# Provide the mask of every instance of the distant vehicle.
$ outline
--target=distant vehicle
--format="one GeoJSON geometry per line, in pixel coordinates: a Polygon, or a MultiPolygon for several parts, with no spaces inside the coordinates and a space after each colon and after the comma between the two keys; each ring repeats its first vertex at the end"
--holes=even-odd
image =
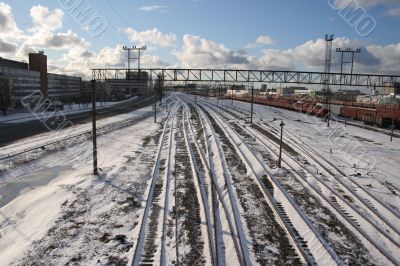
{"type": "Polygon", "coordinates": [[[46,109],[48,111],[60,111],[64,110],[64,105],[61,101],[57,100],[52,102],[51,103],[46,109]]]}

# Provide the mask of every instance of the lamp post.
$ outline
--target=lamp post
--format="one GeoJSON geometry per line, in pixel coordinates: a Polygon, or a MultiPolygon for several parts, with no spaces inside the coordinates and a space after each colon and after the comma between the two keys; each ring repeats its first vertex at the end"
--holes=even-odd
{"type": "Polygon", "coordinates": [[[280,149],[279,156],[278,167],[281,168],[282,153],[283,139],[283,129],[285,125],[283,121],[282,121],[280,125],[281,129],[280,144],[280,149]]]}

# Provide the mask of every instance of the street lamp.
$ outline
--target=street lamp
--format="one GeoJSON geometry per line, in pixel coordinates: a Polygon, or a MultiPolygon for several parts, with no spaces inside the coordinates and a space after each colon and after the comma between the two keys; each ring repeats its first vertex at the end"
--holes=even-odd
{"type": "Polygon", "coordinates": [[[280,124],[281,129],[280,144],[279,160],[278,163],[279,168],[281,168],[282,153],[283,139],[283,128],[285,125],[283,121],[280,124]]]}

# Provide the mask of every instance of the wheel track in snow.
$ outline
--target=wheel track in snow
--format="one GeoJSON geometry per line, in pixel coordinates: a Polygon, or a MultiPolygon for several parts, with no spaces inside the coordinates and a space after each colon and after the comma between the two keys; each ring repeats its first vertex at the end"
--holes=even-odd
{"type": "MultiPolygon", "coordinates": [[[[360,218],[368,223],[373,229],[387,237],[387,241],[391,242],[393,246],[394,245],[398,248],[399,246],[397,242],[386,232],[379,227],[373,222],[364,215],[356,208],[352,205],[347,202],[339,193],[331,188],[323,179],[319,178],[313,173],[308,169],[296,161],[296,159],[290,158],[292,162],[288,163],[288,167],[290,163],[298,165],[301,169],[315,178],[323,187],[332,192],[336,196],[330,199],[322,195],[320,195],[324,197],[324,201],[339,213],[344,220],[353,228],[360,233],[363,238],[368,242],[380,253],[389,261],[394,264],[400,263],[395,258],[378,244],[374,239],[370,237],[368,233],[360,228],[360,224],[358,224],[356,219],[346,211],[343,207],[349,208],[360,218]]],[[[275,142],[265,138],[269,144],[264,141],[264,146],[269,146],[271,143],[275,148],[279,148],[275,142]]],[[[327,168],[317,160],[314,158],[316,164],[323,168],[330,174],[327,168]]],[[[295,169],[290,167],[300,177],[307,183],[302,174],[295,169]]],[[[316,193],[321,194],[321,190],[310,184],[309,184],[315,191],[316,193]]],[[[243,109],[239,108],[235,108],[237,112],[243,114],[243,109]]],[[[348,190],[350,194],[356,197],[358,196],[352,190],[348,190]]],[[[254,132],[250,132],[247,130],[249,133],[259,139],[254,132]]],[[[299,150],[308,154],[310,153],[302,149],[299,150]]],[[[293,156],[285,152],[289,158],[293,156]]],[[[367,203],[366,209],[370,209],[371,205],[370,207],[367,203]]],[[[337,179],[336,175],[332,175],[334,179],[338,180],[337,179]]],[[[215,104],[209,103],[207,101],[207,104],[215,106],[215,104]]],[[[222,110],[224,109],[218,106],[216,106],[222,110]]],[[[276,151],[270,150],[276,154],[276,151]]],[[[263,134],[259,130],[258,133],[263,134]]],[[[361,202],[365,204],[362,200],[361,202]]],[[[386,223],[384,220],[382,222],[386,223]]]]}

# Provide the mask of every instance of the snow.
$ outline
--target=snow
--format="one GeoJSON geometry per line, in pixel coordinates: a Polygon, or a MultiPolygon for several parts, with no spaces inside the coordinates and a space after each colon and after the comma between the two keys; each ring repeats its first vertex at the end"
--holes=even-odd
{"type": "MultiPolygon", "coordinates": [[[[107,133],[98,137],[100,177],[92,176],[92,147],[89,139],[49,153],[33,161],[10,168],[0,173],[0,265],[21,265],[33,261],[44,264],[59,264],[76,263],[84,265],[111,264],[114,260],[126,262],[131,261],[139,234],[146,200],[151,189],[151,179],[158,148],[163,150],[162,156],[167,157],[169,152],[173,158],[177,150],[159,146],[155,136],[162,131],[162,126],[153,123],[152,106],[129,113],[99,120],[98,127],[134,118],[142,118],[135,125],[107,133]],[[143,139],[151,135],[149,144],[143,139]]],[[[354,217],[374,240],[396,257],[394,244],[390,244],[385,235],[380,233],[363,219],[362,215],[379,220],[364,209],[357,213],[330,189],[337,190],[339,182],[334,182],[325,174],[328,170],[336,173],[350,189],[357,189],[350,179],[366,190],[357,192],[363,198],[369,198],[369,193],[393,210],[400,210],[400,203],[395,188],[400,188],[399,169],[400,139],[395,138],[391,143],[388,136],[379,132],[332,121],[330,129],[318,118],[287,110],[254,105],[255,119],[277,135],[280,130],[279,124],[282,119],[285,123],[283,140],[297,151],[302,151],[302,158],[313,161],[306,151],[326,159],[346,174],[342,177],[326,163],[309,166],[316,174],[308,174],[306,187],[316,187],[322,197],[336,196],[339,205],[354,217]],[[321,186],[320,179],[333,186],[321,186]]],[[[225,162],[225,155],[218,137],[208,123],[205,114],[200,113],[208,141],[207,159],[222,202],[219,209],[217,232],[222,240],[219,244],[220,262],[230,265],[237,264],[238,258],[234,242],[240,237],[246,250],[244,259],[251,264],[255,262],[248,229],[236,217],[243,214],[234,185],[230,182],[230,170],[225,162]],[[225,184],[224,175],[229,179],[225,184]],[[234,238],[230,234],[233,227],[234,238]],[[231,223],[238,220],[238,225],[231,223]]],[[[320,262],[331,263],[336,259],[331,253],[307,220],[303,219],[307,214],[293,204],[278,180],[274,179],[275,193],[274,198],[282,204],[287,214],[297,230],[308,242],[315,259],[320,262]]],[[[240,158],[253,173],[250,178],[260,178],[266,171],[272,179],[281,171],[266,168],[240,136],[222,119],[215,115],[215,119],[235,146],[240,158]]],[[[91,123],[75,125],[62,131],[45,133],[2,147],[0,157],[35,147],[76,134],[91,130],[91,123]]],[[[169,170],[163,177],[171,176],[168,204],[169,212],[173,205],[173,166],[175,161],[171,160],[169,170]]],[[[206,189],[196,186],[198,201],[204,201],[201,197],[211,190],[208,174],[204,178],[206,189]]],[[[175,259],[173,236],[166,247],[167,265],[175,259]]],[[[398,220],[377,203],[376,208],[390,223],[398,220]]],[[[202,233],[205,244],[205,255],[210,258],[206,224],[203,220],[202,233]]],[[[250,111],[250,103],[234,102],[235,106],[250,111]]],[[[208,198],[207,205],[201,207],[201,218],[212,206],[208,198]]],[[[232,106],[230,100],[220,100],[219,104],[228,109],[232,106]]],[[[186,143],[195,139],[193,133],[185,132],[186,143]]],[[[193,176],[199,170],[191,163],[193,176]]],[[[290,156],[284,155],[284,160],[291,163],[290,156]]],[[[164,201],[165,190],[159,200],[164,201]]],[[[371,255],[382,256],[372,250],[371,255]]],[[[188,247],[182,246],[182,251],[186,252],[188,247]]],[[[161,214],[160,223],[165,222],[161,214]]],[[[397,242],[399,236],[393,235],[397,242]]],[[[176,143],[171,137],[170,143],[176,143]]],[[[399,224],[392,224],[397,229],[399,224]]],[[[367,245],[371,250],[376,249],[367,245]]]]}
{"type": "MultiPolygon", "coordinates": [[[[280,129],[279,125],[280,121],[285,121],[284,132],[288,132],[297,138],[300,143],[304,143],[318,151],[321,156],[331,161],[345,172],[349,177],[361,172],[361,177],[352,177],[352,179],[361,184],[377,197],[387,204],[392,206],[400,211],[400,202],[397,195],[393,194],[383,183],[388,182],[400,189],[400,185],[398,157],[400,159],[400,138],[395,138],[390,143],[390,137],[382,133],[354,126],[346,125],[340,122],[331,121],[331,127],[327,128],[325,123],[319,118],[300,113],[287,110],[254,104],[254,116],[255,120],[268,124],[278,132],[280,129]],[[373,188],[365,187],[366,184],[373,184],[373,188]]],[[[234,101],[234,107],[238,107],[249,112],[251,107],[249,103],[240,102],[234,101]]],[[[225,106],[229,109],[231,106],[231,100],[220,100],[219,103],[225,106]]],[[[214,99],[210,99],[214,103],[218,102],[214,99]]]]}
{"type": "MultiPolygon", "coordinates": [[[[60,217],[65,211],[65,204],[80,200],[80,196],[87,194],[90,201],[80,207],[90,209],[85,214],[82,221],[85,225],[91,221],[97,221],[99,230],[109,231],[111,236],[118,233],[127,236],[128,244],[132,237],[132,226],[140,213],[140,209],[130,213],[119,212],[109,219],[100,218],[115,209],[129,207],[124,203],[123,195],[129,195],[127,191],[130,187],[135,199],[142,195],[145,184],[148,178],[147,173],[156,149],[143,149],[143,138],[160,130],[158,124],[154,124],[151,114],[151,106],[131,113],[108,119],[108,122],[117,121],[136,116],[146,116],[144,120],[131,127],[125,128],[112,133],[103,135],[98,137],[100,177],[91,176],[91,142],[87,141],[65,149],[0,174],[1,187],[9,186],[13,192],[12,198],[5,202],[0,209],[0,265],[8,265],[19,260],[23,260],[23,254],[35,246],[38,248],[29,252],[31,258],[39,261],[43,255],[49,255],[48,262],[55,260],[55,264],[66,263],[77,253],[77,249],[83,250],[81,264],[91,264],[97,261],[98,255],[93,254],[94,250],[101,247],[104,252],[103,259],[107,260],[106,254],[113,250],[113,246],[122,244],[115,240],[110,240],[109,245],[99,245],[92,239],[93,246],[82,245],[85,239],[76,239],[55,250],[52,258],[50,253],[40,254],[40,248],[49,246],[53,240],[52,236],[46,235],[55,223],[61,223],[59,228],[55,228],[56,232],[62,228],[72,233],[74,229],[69,229],[70,224],[63,224],[60,217]],[[119,223],[125,225],[119,229],[113,229],[112,224],[119,223]]],[[[51,132],[44,135],[51,136],[51,132]]],[[[87,233],[89,238],[94,237],[87,233]]]]}
{"type": "MultiPolygon", "coordinates": [[[[398,138],[392,144],[388,140],[387,136],[375,131],[371,131],[357,127],[349,127],[345,128],[343,124],[339,123],[331,122],[331,128],[327,128],[325,124],[318,118],[285,110],[255,105],[255,121],[264,123],[271,127],[271,131],[280,132],[279,123],[281,119],[285,121],[285,132],[286,142],[290,145],[295,142],[288,140],[288,132],[294,138],[300,138],[302,141],[300,145],[307,145],[312,146],[316,151],[325,150],[325,154],[329,155],[333,154],[341,156],[341,160],[348,161],[349,168],[344,168],[341,164],[340,166],[349,176],[355,172],[361,172],[365,173],[364,179],[369,175],[371,179],[380,174],[376,172],[377,165],[388,165],[393,166],[392,170],[397,171],[399,170],[396,160],[400,151],[398,138]],[[343,144],[336,139],[341,136],[346,133],[346,139],[350,139],[343,144]],[[388,154],[393,157],[389,158],[388,154]]],[[[351,210],[346,205],[345,210],[355,216],[356,220],[361,222],[364,229],[367,233],[366,237],[374,239],[378,243],[379,247],[385,247],[383,253],[388,255],[387,251],[396,258],[394,243],[390,242],[382,233],[373,228],[361,218],[360,214],[351,210]]],[[[397,201],[394,205],[398,208],[398,195],[394,195],[385,187],[383,187],[381,182],[380,195],[373,192],[374,196],[385,200],[387,205],[392,201],[397,201]]],[[[395,172],[389,174],[382,180],[392,182],[398,187],[398,178],[395,172]]],[[[235,102],[235,106],[249,110],[251,104],[239,102],[235,102]]],[[[219,104],[223,109],[231,107],[231,101],[221,104],[221,100],[219,104]]],[[[332,195],[325,190],[326,197],[328,198],[332,195]]],[[[384,209],[378,207],[379,212],[385,213],[384,209]]],[[[213,99],[208,99],[215,104],[217,102],[213,99]]],[[[384,257],[378,260],[387,262],[384,257]]],[[[372,251],[374,255],[380,254],[372,251]]],[[[339,204],[342,208],[345,204],[339,204]]],[[[373,247],[368,244],[369,249],[373,247]]],[[[249,157],[249,153],[245,157],[249,157]]]]}
{"type": "MultiPolygon", "coordinates": [[[[14,112],[6,116],[0,116],[0,123],[20,123],[32,121],[41,119],[41,117],[47,117],[51,116],[55,114],[55,112],[41,112],[39,117],[33,113],[24,111],[25,112],[14,112]]],[[[60,111],[61,112],[56,112],[57,114],[61,113],[65,115],[81,113],[91,111],[92,107],[92,104],[64,104],[64,110],[60,111]]],[[[99,110],[115,105],[131,101],[138,97],[134,97],[127,100],[116,102],[96,102],[96,108],[99,110]]]]}

